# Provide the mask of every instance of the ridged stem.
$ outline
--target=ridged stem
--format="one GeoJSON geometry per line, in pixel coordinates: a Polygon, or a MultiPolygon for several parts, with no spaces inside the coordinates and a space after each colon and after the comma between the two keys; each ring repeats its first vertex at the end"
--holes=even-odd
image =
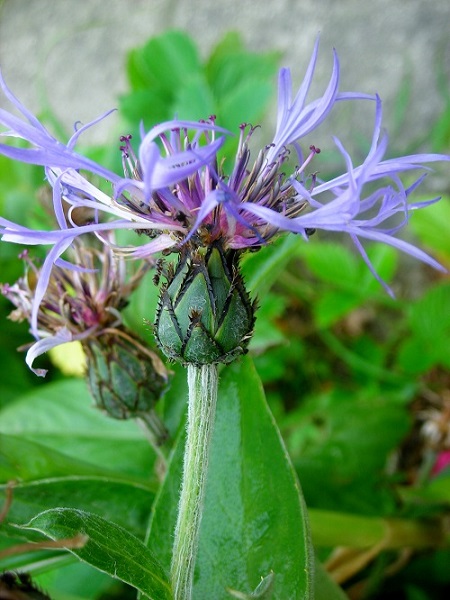
{"type": "Polygon", "coordinates": [[[210,449],[215,416],[218,382],[217,367],[213,365],[204,365],[200,366],[188,365],[188,383],[189,391],[187,435],[184,459],[184,468],[175,536],[171,569],[174,600],[191,600],[193,579],[204,500],[210,449]]]}

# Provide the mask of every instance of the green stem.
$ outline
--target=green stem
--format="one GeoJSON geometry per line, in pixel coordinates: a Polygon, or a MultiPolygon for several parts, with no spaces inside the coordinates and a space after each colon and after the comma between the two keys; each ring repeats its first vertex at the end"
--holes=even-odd
{"type": "Polygon", "coordinates": [[[174,600],[190,600],[192,595],[192,586],[204,500],[209,456],[215,415],[218,382],[217,367],[213,365],[204,365],[200,366],[188,365],[188,382],[189,392],[187,436],[184,458],[184,468],[177,522],[175,533],[171,571],[174,600]]]}

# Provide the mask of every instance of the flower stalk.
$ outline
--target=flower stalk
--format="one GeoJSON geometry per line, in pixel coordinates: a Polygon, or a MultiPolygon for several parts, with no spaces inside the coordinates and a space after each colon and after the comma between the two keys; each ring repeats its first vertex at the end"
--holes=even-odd
{"type": "Polygon", "coordinates": [[[190,364],[188,368],[188,383],[189,391],[187,433],[184,461],[183,477],[180,497],[177,523],[175,533],[171,571],[174,600],[191,600],[193,579],[205,493],[209,458],[215,416],[218,382],[217,365],[211,364],[198,366],[190,364]]]}

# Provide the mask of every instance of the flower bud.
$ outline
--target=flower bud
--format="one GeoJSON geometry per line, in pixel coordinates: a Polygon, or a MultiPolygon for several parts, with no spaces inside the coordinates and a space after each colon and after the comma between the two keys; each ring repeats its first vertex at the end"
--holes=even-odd
{"type": "Polygon", "coordinates": [[[157,341],[161,349],[169,358],[185,364],[195,364],[228,363],[245,352],[253,331],[255,303],[251,301],[239,270],[238,255],[234,250],[224,251],[220,243],[215,242],[207,248],[201,248],[194,250],[184,249],[176,268],[167,277],[167,283],[162,287],[158,304],[154,329],[157,341]]]}
{"type": "Polygon", "coordinates": [[[91,394],[98,408],[105,411],[109,416],[118,419],[140,418],[147,424],[160,445],[167,438],[167,431],[154,410],[155,404],[168,387],[168,373],[160,359],[148,349],[132,334],[123,330],[112,330],[97,337],[88,339],[83,344],[87,357],[87,379],[91,394]]]}

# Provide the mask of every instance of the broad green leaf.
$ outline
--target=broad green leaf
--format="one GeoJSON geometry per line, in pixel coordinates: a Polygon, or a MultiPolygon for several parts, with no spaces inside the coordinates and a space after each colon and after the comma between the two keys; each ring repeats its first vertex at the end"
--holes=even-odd
{"type": "Polygon", "coordinates": [[[327,329],[338,321],[354,309],[360,304],[360,298],[354,294],[340,290],[333,290],[325,289],[313,304],[313,312],[318,329],[327,329]]]}
{"type": "MultiPolygon", "coordinates": [[[[191,77],[178,92],[173,107],[173,115],[183,115],[183,119],[187,119],[195,121],[202,119],[207,119],[210,115],[215,114],[216,110],[215,102],[210,89],[203,75],[199,73],[191,77]]],[[[221,127],[226,125],[221,121],[220,122],[221,127]]]]}
{"type": "Polygon", "coordinates": [[[134,50],[129,54],[128,75],[132,86],[136,89],[145,89],[149,87],[159,87],[169,94],[173,94],[191,74],[199,72],[201,66],[196,47],[190,37],[183,32],[174,30],[150,39],[143,47],[134,50]]]}
{"type": "MultiPolygon", "coordinates": [[[[236,137],[227,140],[222,150],[223,154],[229,158],[236,153],[238,138],[238,127],[243,123],[251,123],[255,125],[259,123],[274,91],[275,76],[280,55],[276,52],[260,53],[254,53],[246,51],[240,35],[235,32],[229,32],[214,49],[205,66],[205,74],[215,99],[216,105],[215,111],[220,125],[236,133],[236,137]]],[[[224,165],[226,171],[230,166],[231,162],[224,165]]]]}
{"type": "Polygon", "coordinates": [[[98,516],[79,510],[61,508],[46,511],[36,516],[26,525],[21,526],[22,529],[30,529],[41,533],[54,540],[70,538],[81,532],[89,538],[82,548],[69,550],[83,561],[106,573],[131,585],[151,599],[156,600],[171,600],[171,589],[165,572],[151,551],[139,540],[124,529],[98,516]]]}
{"type": "Polygon", "coordinates": [[[397,353],[397,362],[399,367],[408,375],[416,375],[420,373],[424,373],[433,367],[436,359],[435,352],[424,351],[423,341],[418,337],[412,336],[404,340],[397,353]]]}
{"type": "Polygon", "coordinates": [[[127,72],[132,91],[120,98],[121,111],[132,124],[133,133],[138,132],[137,126],[143,121],[147,129],[157,123],[172,119],[176,116],[183,118],[206,118],[215,111],[209,109],[206,114],[201,111],[205,106],[205,97],[211,95],[209,88],[199,95],[199,88],[194,84],[203,78],[201,74],[202,68],[195,43],[184,33],[179,31],[169,31],[148,41],[143,47],[132,50],[128,57],[127,72]],[[199,99],[203,99],[200,105],[196,104],[199,99]],[[188,114],[183,113],[187,107],[188,114]],[[190,86],[191,92],[187,91],[190,86]]]}
{"type": "Polygon", "coordinates": [[[263,54],[258,54],[246,51],[240,34],[236,32],[228,32],[216,46],[208,59],[205,69],[207,76],[215,95],[219,99],[225,99],[245,81],[259,82],[267,82],[275,79],[275,75],[280,57],[280,53],[271,51],[263,54]]]}
{"type": "MultiPolygon", "coordinates": [[[[445,543],[446,532],[439,519],[402,519],[361,516],[356,514],[310,509],[309,514],[314,545],[318,547],[331,548],[340,546],[358,549],[365,549],[382,545],[384,549],[397,549],[407,547],[416,549],[436,547],[439,543],[445,543]]],[[[420,490],[403,490],[403,497],[410,502],[427,499],[420,490]]]]}
{"type": "Polygon", "coordinates": [[[450,354],[448,350],[448,344],[450,333],[450,284],[444,283],[429,289],[411,308],[409,322],[413,335],[405,340],[399,354],[399,363],[406,372],[412,373],[425,371],[433,365],[438,364],[450,369],[450,354]]]}
{"type": "Polygon", "coordinates": [[[134,481],[131,477],[117,473],[112,470],[68,456],[46,446],[20,437],[0,434],[0,483],[12,480],[25,482],[39,480],[52,477],[77,476],[112,476],[127,481],[134,481]]]}
{"type": "Polygon", "coordinates": [[[411,327],[415,334],[424,340],[428,339],[431,347],[436,343],[436,339],[442,336],[447,337],[450,327],[450,311],[448,310],[450,303],[450,283],[444,283],[431,289],[415,303],[412,309],[410,319],[411,327]]]}
{"type": "Polygon", "coordinates": [[[274,575],[274,600],[312,597],[312,575],[313,567],[306,513],[299,485],[280,435],[266,403],[260,380],[249,357],[223,370],[219,390],[217,419],[210,464],[210,475],[207,486],[207,499],[202,524],[198,563],[198,575],[194,588],[199,597],[205,597],[210,589],[214,598],[222,598],[225,586],[243,590],[256,588],[261,578],[272,571],[274,575]],[[279,498],[284,498],[281,511],[279,498]]]}
{"type": "Polygon", "coordinates": [[[273,87],[270,82],[264,81],[256,81],[251,78],[246,79],[237,86],[231,87],[227,94],[220,102],[218,108],[218,113],[220,117],[220,125],[233,132],[238,133],[238,128],[241,124],[246,122],[255,123],[259,121],[270,98],[273,92],[273,87]]]}
{"type": "MultiPolygon", "coordinates": [[[[304,257],[306,264],[313,274],[321,280],[334,286],[339,290],[352,294],[359,302],[373,295],[378,295],[381,290],[379,283],[368,268],[366,264],[358,255],[341,244],[333,242],[323,242],[312,239],[310,243],[299,247],[299,254],[304,257]]],[[[397,264],[397,254],[392,248],[380,244],[367,247],[367,253],[375,270],[382,279],[389,282],[395,272],[397,264]]]]}
{"type": "Polygon", "coordinates": [[[386,532],[388,529],[387,521],[381,518],[361,516],[356,514],[323,510],[310,509],[309,514],[313,541],[315,546],[329,548],[341,545],[356,548],[366,548],[381,543],[386,536],[386,532]]]}
{"type": "Polygon", "coordinates": [[[120,98],[120,109],[122,114],[131,122],[138,123],[139,119],[144,122],[145,126],[149,128],[158,122],[162,122],[166,120],[170,117],[170,110],[173,100],[169,103],[166,97],[162,94],[160,90],[146,89],[131,92],[120,98]]]}
{"type": "MultiPolygon", "coordinates": [[[[274,572],[273,600],[312,598],[312,581],[313,565],[305,510],[298,482],[276,426],[267,406],[259,379],[250,359],[246,357],[221,370],[216,421],[213,439],[194,588],[194,597],[220,600],[229,598],[227,588],[251,593],[268,573],[274,572]],[[280,509],[280,497],[284,501],[280,509]]],[[[167,532],[174,529],[182,461],[182,439],[176,447],[165,482],[155,504],[155,512],[149,536],[149,545],[167,568],[170,561],[171,549],[167,532]]]]}
{"type": "Polygon", "coordinates": [[[380,394],[364,389],[358,394],[350,394],[347,390],[336,389],[327,393],[316,393],[303,398],[297,409],[291,412],[281,425],[289,444],[289,450],[301,479],[308,506],[332,510],[338,510],[366,514],[384,514],[394,508],[394,497],[388,486],[382,484],[385,479],[385,466],[389,455],[401,441],[410,427],[410,419],[406,407],[396,404],[393,396],[385,392],[380,394]]]}
{"type": "MultiPolygon", "coordinates": [[[[213,114],[217,116],[217,123],[235,133],[242,122],[257,123],[262,116],[274,89],[275,75],[280,53],[272,52],[261,54],[246,51],[239,34],[228,34],[220,41],[205,64],[201,62],[194,41],[181,31],[170,31],[162,35],[151,39],[145,46],[131,51],[128,58],[127,73],[133,91],[121,98],[121,110],[128,119],[136,124],[143,121],[148,128],[158,122],[171,119],[175,116],[185,119],[204,119],[213,114]]],[[[239,137],[229,137],[221,151],[222,156],[231,158],[235,153],[239,137]]],[[[224,166],[225,170],[232,164],[226,161],[224,166]]]]}
{"type": "Polygon", "coordinates": [[[315,276],[324,281],[336,285],[340,288],[352,288],[358,272],[358,262],[356,256],[341,244],[330,242],[317,242],[311,238],[310,243],[302,245],[301,253],[308,267],[315,276]]]}
{"type": "Polygon", "coordinates": [[[20,436],[30,441],[35,441],[65,454],[110,470],[121,471],[125,474],[147,476],[151,471],[155,456],[153,451],[135,422],[115,420],[107,417],[93,406],[85,382],[78,379],[69,379],[41,386],[22,396],[6,407],[0,413],[0,432],[20,436]],[[116,451],[120,443],[120,452],[116,451]]]}
{"type": "MultiPolygon", "coordinates": [[[[62,507],[84,510],[102,517],[123,527],[137,537],[144,537],[146,521],[150,512],[154,496],[152,492],[143,485],[132,484],[97,476],[71,476],[67,477],[49,479],[38,482],[19,484],[13,488],[13,501],[4,524],[9,523],[23,524],[29,522],[34,516],[47,510],[62,507]]],[[[3,494],[4,486],[0,486],[0,499],[3,494]]]]}
{"type": "MultiPolygon", "coordinates": [[[[317,326],[321,329],[327,329],[353,310],[362,305],[372,298],[376,298],[385,293],[365,262],[344,246],[329,242],[316,242],[312,240],[310,244],[298,248],[298,253],[303,256],[308,267],[316,277],[325,284],[318,288],[312,307],[317,326]]],[[[375,270],[384,281],[389,282],[395,272],[397,261],[395,251],[391,248],[381,245],[375,245],[368,247],[368,255],[375,270]]],[[[382,297],[383,301],[389,301],[389,298],[382,297]]]]}

